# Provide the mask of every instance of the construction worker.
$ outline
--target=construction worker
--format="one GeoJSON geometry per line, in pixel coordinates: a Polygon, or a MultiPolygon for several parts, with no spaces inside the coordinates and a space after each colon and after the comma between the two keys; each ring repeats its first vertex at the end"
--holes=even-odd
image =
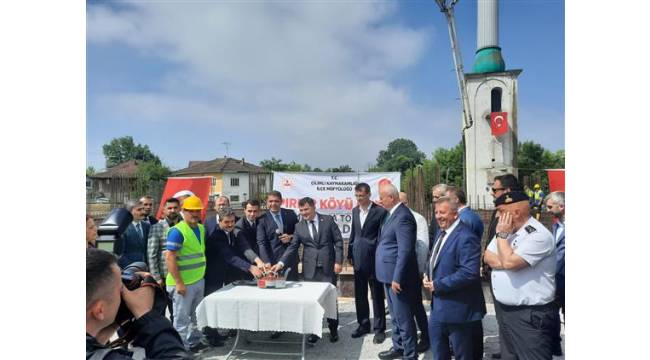
{"type": "Polygon", "coordinates": [[[166,280],[167,291],[172,299],[174,316],[173,325],[180,335],[186,349],[196,353],[206,346],[201,341],[202,334],[197,328],[196,319],[194,315],[197,306],[204,296],[204,277],[206,268],[205,247],[206,232],[204,226],[199,222],[203,208],[202,201],[196,195],[191,195],[183,201],[182,206],[183,220],[168,230],[166,246],[167,250],[166,257],[168,272],[166,280]]]}
{"type": "Polygon", "coordinates": [[[539,220],[541,215],[543,200],[545,196],[544,192],[541,189],[541,188],[540,184],[536,183],[534,186],[533,199],[532,206],[534,215],[535,214],[535,219],[539,220]]]}

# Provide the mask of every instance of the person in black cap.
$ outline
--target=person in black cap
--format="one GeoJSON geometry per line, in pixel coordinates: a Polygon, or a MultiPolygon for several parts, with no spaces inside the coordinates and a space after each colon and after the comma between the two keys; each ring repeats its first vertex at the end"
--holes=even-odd
{"type": "Polygon", "coordinates": [[[540,222],[530,216],[529,197],[522,191],[515,191],[499,196],[495,201],[499,218],[496,228],[496,235],[489,244],[485,252],[484,262],[492,268],[491,279],[498,325],[502,359],[551,359],[553,330],[551,325],[557,309],[554,302],[555,292],[555,269],[556,265],[555,244],[553,236],[540,222]]]}

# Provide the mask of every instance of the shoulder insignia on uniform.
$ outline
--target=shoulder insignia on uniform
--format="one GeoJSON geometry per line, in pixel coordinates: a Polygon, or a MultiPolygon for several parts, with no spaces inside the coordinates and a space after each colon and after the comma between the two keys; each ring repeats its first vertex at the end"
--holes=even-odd
{"type": "Polygon", "coordinates": [[[525,229],[529,234],[533,232],[537,231],[536,228],[531,225],[527,225],[525,228],[525,229]]]}

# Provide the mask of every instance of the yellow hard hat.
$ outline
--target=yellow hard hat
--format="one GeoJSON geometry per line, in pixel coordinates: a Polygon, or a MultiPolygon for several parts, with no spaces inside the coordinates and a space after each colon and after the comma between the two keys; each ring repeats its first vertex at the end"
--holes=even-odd
{"type": "Polygon", "coordinates": [[[534,187],[535,189],[539,189],[542,187],[538,184],[535,184],[534,187]]]}
{"type": "Polygon", "coordinates": [[[203,210],[203,205],[201,199],[195,195],[192,195],[185,199],[183,202],[182,208],[186,210],[203,210]]]}

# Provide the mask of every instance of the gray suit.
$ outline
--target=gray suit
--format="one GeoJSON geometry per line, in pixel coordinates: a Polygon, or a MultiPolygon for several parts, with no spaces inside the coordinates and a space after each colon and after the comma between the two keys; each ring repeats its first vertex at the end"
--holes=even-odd
{"type": "MultiPolygon", "coordinates": [[[[332,216],[317,214],[318,222],[317,235],[313,239],[309,229],[311,223],[303,219],[296,224],[292,240],[289,246],[280,259],[284,263],[289,259],[297,257],[296,253],[300,245],[303,244],[303,256],[302,256],[304,280],[309,281],[324,282],[328,282],[336,286],[337,275],[334,272],[334,263],[341,264],[343,259],[343,241],[341,233],[332,216]]],[[[327,319],[329,328],[332,333],[337,333],[338,323],[338,308],[337,311],[337,319],[327,319]]]]}
{"type": "Polygon", "coordinates": [[[342,264],[343,258],[343,241],[341,233],[337,225],[331,216],[327,215],[317,214],[319,224],[316,239],[312,239],[309,229],[310,223],[305,220],[300,221],[296,226],[293,238],[289,246],[280,259],[285,265],[289,259],[295,256],[301,243],[304,247],[302,259],[303,265],[303,275],[305,280],[310,281],[315,280],[316,271],[317,267],[322,267],[323,280],[331,283],[336,284],[336,277],[334,273],[334,263],[342,264]]]}

